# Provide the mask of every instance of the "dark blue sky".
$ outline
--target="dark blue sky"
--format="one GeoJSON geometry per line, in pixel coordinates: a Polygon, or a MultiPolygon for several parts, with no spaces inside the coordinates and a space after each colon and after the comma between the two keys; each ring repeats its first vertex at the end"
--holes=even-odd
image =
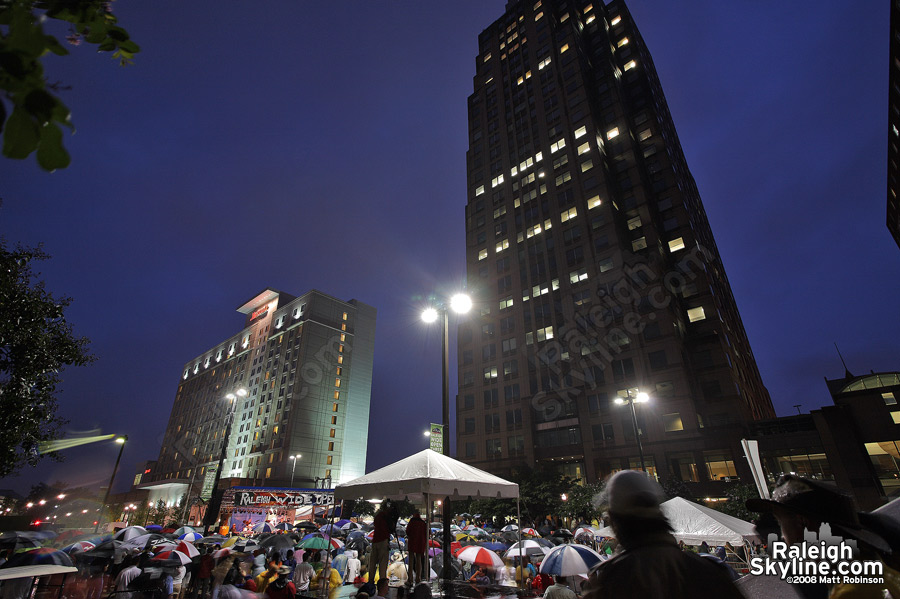
{"type": "MultiPolygon", "coordinates": [[[[466,97],[471,94],[478,34],[504,11],[503,0],[338,2],[271,1],[262,5],[160,1],[114,3],[120,22],[144,49],[126,70],[84,44],[65,58],[48,57],[49,78],[73,86],[64,95],[78,132],[65,140],[74,160],[69,168],[49,175],[27,162],[0,161],[0,233],[10,242],[43,243],[54,258],[40,267],[49,289],[75,298],[68,315],[78,334],[90,337],[97,363],[66,372],[59,405],[72,433],[94,429],[131,435],[119,481],[130,479],[136,462],[156,457],[183,364],[243,326],[235,307],[267,285],[297,294],[314,287],[345,299],[356,298],[379,308],[368,469],[379,467],[425,447],[421,431],[440,416],[439,334],[420,325],[418,296],[454,290],[464,279],[466,97]]],[[[701,192],[762,376],[781,415],[830,403],[823,379],[844,373],[831,343],[837,342],[854,372],[900,369],[900,252],[885,228],[888,43],[888,3],[773,3],[642,0],[631,7],[656,64],[688,161],[701,192]]],[[[48,464],[0,485],[21,488],[41,479],[105,485],[117,448],[110,443],[69,452],[66,464],[48,464]]]]}

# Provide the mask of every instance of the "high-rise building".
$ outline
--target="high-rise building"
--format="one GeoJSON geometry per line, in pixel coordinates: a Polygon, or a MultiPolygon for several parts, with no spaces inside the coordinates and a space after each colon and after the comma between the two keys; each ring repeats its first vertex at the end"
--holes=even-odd
{"type": "Polygon", "coordinates": [[[176,503],[183,494],[209,497],[224,445],[225,457],[220,486],[292,486],[300,488],[325,488],[363,475],[365,471],[374,346],[376,309],[356,300],[344,301],[314,290],[297,297],[267,288],[237,308],[246,317],[243,329],[188,362],[180,373],[177,391],[159,457],[151,472],[143,474],[141,487],[151,491],[150,499],[176,503]],[[224,439],[232,411],[230,434],[224,439]]]}
{"type": "Polygon", "coordinates": [[[480,34],[473,93],[468,99],[469,135],[466,224],[468,289],[477,304],[470,318],[459,326],[459,394],[457,398],[457,453],[461,459],[501,475],[519,464],[552,463],[568,474],[591,482],[621,468],[640,468],[641,461],[662,479],[670,474],[688,482],[707,483],[750,474],[737,445],[749,421],[775,416],[770,397],[762,382],[693,177],[689,171],[649,52],[624,2],[617,0],[605,5],[597,0],[510,0],[505,14],[480,34]]]}
{"type": "Polygon", "coordinates": [[[888,178],[887,211],[886,216],[887,226],[899,248],[900,246],[900,199],[898,195],[900,191],[900,0],[892,0],[890,11],[890,44],[889,87],[888,178]]]}

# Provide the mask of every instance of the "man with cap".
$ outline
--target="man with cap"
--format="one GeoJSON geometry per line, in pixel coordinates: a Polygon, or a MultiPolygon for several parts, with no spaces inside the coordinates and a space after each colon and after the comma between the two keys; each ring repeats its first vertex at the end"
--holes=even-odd
{"type": "Polygon", "coordinates": [[[596,566],[584,588],[584,599],[605,599],[609,597],[627,597],[637,599],[692,599],[698,597],[714,597],[718,599],[741,599],[742,595],[732,582],[726,570],[721,565],[692,553],[681,551],[671,533],[671,526],[659,508],[664,495],[660,486],[643,472],[630,470],[615,473],[607,482],[604,493],[611,525],[622,550],[618,555],[596,566]]]}
{"type": "MultiPolygon", "coordinates": [[[[862,525],[852,497],[833,485],[793,475],[782,475],[772,493],[772,499],[753,498],[746,501],[746,507],[753,511],[773,514],[779,524],[784,542],[790,545],[803,543],[806,530],[818,534],[823,523],[829,524],[832,535],[856,540],[861,554],[860,559],[878,559],[876,552],[890,553],[890,547],[882,537],[862,525]]],[[[842,597],[867,596],[869,591],[875,591],[878,597],[884,596],[874,585],[859,585],[860,595],[843,583],[836,585],[831,589],[825,583],[794,584],[795,589],[807,599],[813,599],[838,596],[842,597]]],[[[900,588],[884,586],[895,597],[899,596],[900,588]]],[[[886,576],[885,581],[890,582],[891,578],[886,576]]]]}

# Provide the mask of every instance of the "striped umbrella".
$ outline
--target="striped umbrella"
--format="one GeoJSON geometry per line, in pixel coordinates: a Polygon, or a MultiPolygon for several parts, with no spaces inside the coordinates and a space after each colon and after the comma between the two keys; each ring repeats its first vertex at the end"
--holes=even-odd
{"type": "Polygon", "coordinates": [[[234,551],[248,553],[254,551],[260,547],[258,541],[251,539],[242,539],[232,545],[231,547],[234,551]]]}
{"type": "Polygon", "coordinates": [[[113,538],[120,541],[128,541],[137,537],[148,534],[148,530],[140,526],[130,526],[122,529],[115,534],[113,538]]]}
{"type": "Polygon", "coordinates": [[[500,530],[503,532],[516,531],[518,530],[518,526],[514,524],[510,524],[506,526],[505,526],[500,530]]]}
{"type": "Polygon", "coordinates": [[[539,537],[541,536],[539,532],[533,528],[525,528],[521,530],[521,534],[527,536],[539,537]]]}
{"type": "Polygon", "coordinates": [[[566,544],[555,547],[546,555],[541,564],[539,571],[547,574],[561,576],[574,576],[588,573],[592,567],[604,559],[601,555],[588,547],[581,545],[566,544]]]}
{"type": "Polygon", "coordinates": [[[187,542],[194,543],[199,540],[203,538],[203,536],[201,533],[193,532],[189,532],[181,535],[177,538],[187,542]]]}
{"type": "Polygon", "coordinates": [[[503,560],[493,551],[473,545],[462,548],[455,556],[459,560],[481,566],[492,567],[496,568],[505,566],[503,560]]]}
{"type": "Polygon", "coordinates": [[[200,554],[199,550],[190,542],[182,541],[175,546],[175,550],[179,551],[191,558],[199,556],[200,554]]]}
{"type": "Polygon", "coordinates": [[[175,550],[165,551],[153,557],[151,561],[166,561],[179,560],[182,565],[185,565],[191,563],[191,558],[179,551],[175,550]]]}
{"type": "Polygon", "coordinates": [[[61,549],[63,551],[67,553],[78,553],[86,551],[95,547],[95,544],[88,541],[79,541],[61,549]]]}
{"type": "Polygon", "coordinates": [[[176,529],[173,534],[175,534],[179,538],[183,538],[184,534],[197,532],[194,528],[189,526],[183,526],[176,529]]]}
{"type": "Polygon", "coordinates": [[[276,530],[285,531],[292,531],[293,527],[290,523],[286,522],[281,522],[275,526],[276,530]]]}
{"type": "Polygon", "coordinates": [[[253,531],[257,533],[274,533],[276,530],[274,526],[270,523],[265,521],[258,524],[253,527],[253,531]]]}

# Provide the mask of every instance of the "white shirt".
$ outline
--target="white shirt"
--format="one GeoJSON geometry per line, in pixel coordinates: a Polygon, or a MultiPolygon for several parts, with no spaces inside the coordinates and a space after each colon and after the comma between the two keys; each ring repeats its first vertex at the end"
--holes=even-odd
{"type": "Polygon", "coordinates": [[[576,599],[575,593],[565,585],[556,583],[547,588],[543,596],[543,599],[576,599]]]}
{"type": "Polygon", "coordinates": [[[345,581],[352,583],[359,574],[360,570],[361,564],[360,560],[354,557],[348,559],[347,564],[347,571],[345,581]]]}

